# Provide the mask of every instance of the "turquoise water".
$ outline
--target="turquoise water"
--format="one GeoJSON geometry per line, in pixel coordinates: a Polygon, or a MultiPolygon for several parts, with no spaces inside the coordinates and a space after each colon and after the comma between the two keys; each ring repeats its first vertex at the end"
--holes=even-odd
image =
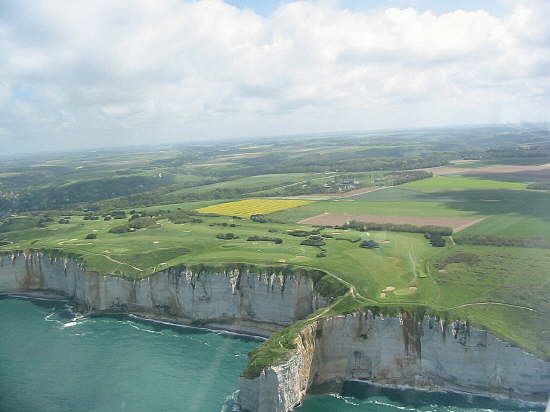
{"type": "Polygon", "coordinates": [[[238,376],[247,364],[247,353],[257,346],[258,342],[216,334],[123,318],[96,318],[71,323],[73,316],[64,302],[44,302],[14,299],[0,299],[0,412],[70,412],[85,411],[104,412],[127,411],[134,412],[187,411],[191,412],[220,411],[224,402],[238,387],[238,376]]]}
{"type": "Polygon", "coordinates": [[[392,389],[384,389],[363,383],[347,382],[343,389],[343,394],[339,395],[309,396],[298,412],[491,412],[514,411],[528,411],[532,409],[516,403],[497,401],[491,398],[453,393],[437,393],[421,391],[392,389]]]}
{"type": "MultiPolygon", "coordinates": [[[[126,411],[141,412],[181,411],[186,412],[210,412],[229,411],[233,410],[232,395],[237,388],[239,372],[246,366],[248,352],[257,346],[259,342],[236,337],[126,318],[96,318],[73,322],[74,315],[65,302],[12,299],[0,299],[0,412],[73,412],[77,411],[110,412],[126,411]]],[[[410,391],[388,391],[348,382],[341,396],[309,396],[297,412],[479,412],[520,409],[516,405],[497,404],[484,398],[470,398],[449,394],[432,394],[410,391]]]]}

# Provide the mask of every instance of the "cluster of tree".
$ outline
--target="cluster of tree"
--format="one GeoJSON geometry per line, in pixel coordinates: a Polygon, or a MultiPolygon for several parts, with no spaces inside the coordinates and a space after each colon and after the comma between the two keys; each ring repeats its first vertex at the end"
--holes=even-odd
{"type": "Polygon", "coordinates": [[[534,183],[527,186],[528,189],[539,190],[550,190],[550,182],[541,182],[539,183],[534,183]]]}
{"type": "Polygon", "coordinates": [[[54,222],[54,219],[46,215],[42,216],[12,217],[7,218],[0,222],[0,233],[11,232],[16,231],[20,231],[37,227],[41,228],[46,227],[48,223],[54,222]]]}
{"type": "Polygon", "coordinates": [[[327,244],[326,243],[321,236],[316,235],[312,235],[307,238],[300,243],[301,245],[314,246],[324,246],[327,244]]]}
{"type": "Polygon", "coordinates": [[[442,236],[448,236],[452,235],[452,228],[448,227],[429,225],[419,226],[407,224],[374,223],[372,222],[360,222],[353,220],[346,224],[334,227],[338,229],[346,229],[348,228],[364,232],[369,230],[378,231],[391,231],[398,232],[438,234],[442,236]]]}
{"type": "Polygon", "coordinates": [[[105,217],[109,216],[115,219],[125,219],[127,218],[126,211],[116,210],[115,211],[111,211],[109,215],[105,216],[105,217]]]}
{"type": "Polygon", "coordinates": [[[276,244],[280,244],[284,242],[283,241],[281,238],[262,236],[251,236],[247,238],[247,241],[267,241],[272,242],[276,244]]]}
{"type": "Polygon", "coordinates": [[[214,226],[231,227],[235,227],[240,226],[234,223],[221,222],[217,222],[215,223],[209,223],[209,226],[214,226]]]}
{"type": "Polygon", "coordinates": [[[540,158],[550,156],[550,145],[546,144],[547,145],[541,144],[543,145],[534,145],[526,147],[516,147],[500,149],[490,149],[485,152],[488,158],[498,159],[507,158],[540,158]]]}
{"type": "Polygon", "coordinates": [[[95,202],[116,197],[131,195],[136,193],[145,192],[160,186],[171,184],[174,180],[172,176],[156,177],[138,175],[82,181],[69,184],[26,190],[19,193],[15,197],[8,199],[3,198],[3,202],[0,205],[1,211],[49,210],[56,209],[62,209],[68,206],[84,203],[95,202]]]}
{"type": "Polygon", "coordinates": [[[58,223],[61,224],[70,224],[70,219],[68,218],[62,218],[58,220],[58,223]]]}
{"type": "Polygon", "coordinates": [[[550,239],[540,238],[519,238],[505,237],[490,235],[462,235],[454,238],[455,243],[460,244],[476,245],[493,246],[535,248],[545,248],[550,249],[550,239]]]}
{"type": "Polygon", "coordinates": [[[266,223],[270,222],[270,219],[265,216],[266,215],[260,214],[255,214],[257,215],[252,215],[250,218],[252,221],[260,223],[266,223]]]}
{"type": "Polygon", "coordinates": [[[428,239],[433,247],[443,247],[446,245],[446,241],[440,233],[427,233],[423,236],[427,239],[428,239]]]}
{"type": "Polygon", "coordinates": [[[385,185],[399,185],[414,181],[425,179],[432,177],[433,173],[422,170],[411,170],[413,171],[400,172],[387,174],[387,175],[383,177],[385,185]]]}
{"type": "Polygon", "coordinates": [[[113,227],[108,231],[111,233],[123,233],[130,232],[141,229],[149,227],[158,226],[158,225],[155,219],[149,216],[143,217],[132,217],[129,219],[127,224],[113,227]]]}
{"type": "Polygon", "coordinates": [[[359,246],[359,247],[363,248],[372,249],[378,248],[380,247],[379,243],[373,240],[366,240],[362,242],[361,242],[359,246]]]}
{"type": "Polygon", "coordinates": [[[311,231],[301,230],[292,230],[287,232],[287,234],[292,236],[299,237],[305,237],[313,235],[317,235],[321,232],[317,229],[311,231]]]}
{"type": "Polygon", "coordinates": [[[225,240],[238,239],[238,236],[233,233],[218,233],[216,236],[216,238],[225,240]]]}
{"type": "Polygon", "coordinates": [[[153,226],[157,224],[156,220],[151,217],[148,216],[144,217],[130,218],[128,225],[129,228],[137,230],[140,229],[153,226]]]}
{"type": "Polygon", "coordinates": [[[130,229],[128,225],[119,225],[121,226],[116,226],[109,229],[109,233],[112,233],[117,234],[130,232],[130,229]]]}

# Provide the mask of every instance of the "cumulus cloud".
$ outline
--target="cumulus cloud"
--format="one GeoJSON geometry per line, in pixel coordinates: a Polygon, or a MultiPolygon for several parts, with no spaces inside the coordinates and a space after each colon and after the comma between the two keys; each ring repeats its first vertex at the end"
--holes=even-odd
{"type": "Polygon", "coordinates": [[[548,121],[550,102],[550,28],[545,19],[550,13],[547,1],[508,0],[513,8],[507,16],[495,16],[486,11],[454,11],[442,14],[408,8],[393,8],[368,12],[345,10],[333,1],[297,1],[284,4],[268,16],[259,16],[252,10],[233,7],[220,0],[191,1],[187,0],[96,0],[89,2],[69,0],[2,0],[0,10],[0,141],[7,149],[17,142],[24,148],[94,145],[246,135],[273,134],[311,131],[507,121],[501,113],[513,112],[515,120],[548,121]]]}

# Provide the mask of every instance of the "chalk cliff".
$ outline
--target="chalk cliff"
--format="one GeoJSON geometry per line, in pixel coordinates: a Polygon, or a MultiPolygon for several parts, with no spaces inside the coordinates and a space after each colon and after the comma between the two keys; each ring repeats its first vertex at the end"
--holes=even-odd
{"type": "MultiPolygon", "coordinates": [[[[485,331],[473,328],[461,322],[443,322],[427,316],[416,316],[406,313],[391,317],[376,316],[369,312],[343,316],[321,317],[305,326],[296,337],[295,347],[283,361],[266,369],[255,379],[241,378],[239,400],[243,411],[258,412],[286,412],[299,405],[308,390],[337,391],[345,380],[354,379],[392,385],[403,385],[434,390],[458,390],[481,394],[499,395],[516,399],[543,402],[550,394],[550,363],[537,358],[485,331]]],[[[310,278],[270,270],[257,274],[251,269],[226,271],[178,269],[169,269],[141,280],[135,280],[87,272],[82,264],[63,257],[52,258],[39,252],[0,256],[0,293],[16,293],[34,291],[47,291],[62,295],[91,310],[132,312],[155,316],[167,316],[188,323],[195,322],[267,335],[308,316],[317,309],[329,304],[329,300],[318,295],[310,278]]]]}
{"type": "Polygon", "coordinates": [[[526,401],[545,402],[550,394],[550,363],[537,358],[485,331],[473,328],[461,322],[446,323],[427,316],[416,318],[404,312],[398,317],[379,317],[369,312],[320,319],[306,326],[296,338],[296,349],[291,351],[286,361],[266,369],[255,379],[241,378],[240,401],[243,411],[262,412],[266,411],[283,412],[289,411],[299,404],[308,390],[327,391],[338,391],[345,380],[365,380],[381,384],[398,385],[434,390],[456,390],[480,394],[496,395],[526,401]]]}
{"type": "Polygon", "coordinates": [[[205,272],[197,273],[189,269],[180,270],[170,269],[140,280],[129,279],[115,276],[103,276],[93,272],[87,272],[81,264],[62,257],[50,258],[40,252],[0,257],[0,292],[11,293],[45,290],[68,297],[91,310],[104,311],[128,311],[156,315],[169,316],[190,323],[194,322],[221,325],[229,329],[262,331],[268,335],[270,331],[279,329],[305,317],[317,309],[328,304],[328,300],[315,293],[313,281],[306,277],[273,272],[267,273],[254,273],[250,271],[205,272]]]}

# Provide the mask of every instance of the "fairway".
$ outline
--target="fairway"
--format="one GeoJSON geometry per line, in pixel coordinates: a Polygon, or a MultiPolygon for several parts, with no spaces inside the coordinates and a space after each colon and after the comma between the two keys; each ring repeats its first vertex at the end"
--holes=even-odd
{"type": "Polygon", "coordinates": [[[269,214],[278,211],[305,205],[312,203],[311,201],[297,200],[273,199],[248,199],[244,200],[219,204],[197,209],[198,213],[211,214],[215,214],[227,216],[234,216],[248,218],[251,216],[261,214],[269,214]]]}

